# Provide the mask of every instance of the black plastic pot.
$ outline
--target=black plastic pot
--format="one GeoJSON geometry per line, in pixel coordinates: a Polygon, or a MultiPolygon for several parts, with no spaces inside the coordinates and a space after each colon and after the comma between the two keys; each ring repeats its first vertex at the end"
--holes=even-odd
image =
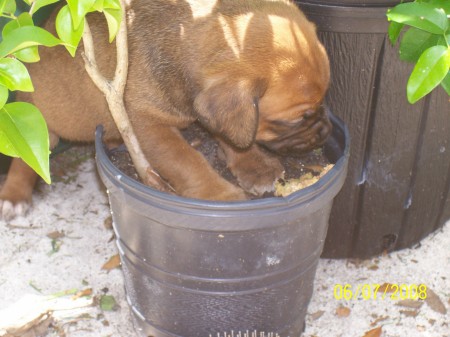
{"type": "Polygon", "coordinates": [[[277,334],[282,337],[298,337],[302,334],[307,306],[312,295],[314,276],[325,238],[333,199],[340,189],[345,179],[349,154],[349,135],[342,121],[333,116],[334,131],[325,149],[325,154],[336,165],[319,182],[286,198],[271,198],[241,202],[214,202],[191,199],[166,194],[147,187],[124,175],[110,161],[102,141],[102,131],[98,128],[96,136],[97,165],[102,180],[107,187],[118,245],[122,261],[128,300],[143,336],[168,337],[205,337],[251,331],[277,334]]]}
{"type": "Polygon", "coordinates": [[[323,256],[332,258],[351,257],[365,258],[388,251],[410,247],[444,224],[450,217],[450,102],[442,87],[414,105],[408,103],[406,97],[406,83],[413,66],[399,60],[398,48],[390,45],[387,35],[386,5],[393,6],[401,1],[310,0],[296,2],[309,18],[317,24],[320,38],[328,52],[331,65],[331,84],[327,99],[327,103],[349,127],[352,140],[352,153],[349,163],[349,173],[341,193],[335,200],[323,256]]]}

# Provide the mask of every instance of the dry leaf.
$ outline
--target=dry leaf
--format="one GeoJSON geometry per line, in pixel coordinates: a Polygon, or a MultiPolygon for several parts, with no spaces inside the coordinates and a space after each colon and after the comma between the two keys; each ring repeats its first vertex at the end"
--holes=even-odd
{"type": "Polygon", "coordinates": [[[432,310],[441,314],[444,315],[448,312],[445,306],[437,294],[429,288],[427,288],[427,295],[425,299],[425,301],[432,310]]]}
{"type": "Polygon", "coordinates": [[[310,315],[313,320],[316,320],[320,318],[325,312],[326,311],[320,310],[312,314],[310,314],[310,315]]]}
{"type": "MultiPolygon", "coordinates": [[[[381,316],[377,318],[370,324],[371,327],[372,325],[372,327],[376,325],[380,322],[385,320],[389,318],[389,316],[381,316]]],[[[375,315],[374,318],[376,317],[375,315]]]]}
{"type": "Polygon", "coordinates": [[[426,327],[422,325],[418,325],[416,326],[418,331],[423,332],[427,331],[426,330],[426,327]]]}
{"type": "Polygon", "coordinates": [[[380,337],[382,333],[382,326],[375,328],[368,331],[362,336],[364,337],[380,337]]]}
{"type": "Polygon", "coordinates": [[[81,297],[87,296],[91,296],[93,292],[92,288],[87,288],[81,291],[80,291],[73,296],[72,299],[75,300],[81,297]]]}
{"type": "Polygon", "coordinates": [[[381,285],[378,290],[378,294],[383,293],[390,293],[394,292],[398,290],[398,286],[389,283],[385,283],[381,285]]]}
{"type": "Polygon", "coordinates": [[[49,233],[48,232],[47,237],[53,240],[59,239],[65,237],[65,235],[64,231],[54,231],[49,233]]]}
{"type": "Polygon", "coordinates": [[[350,308],[342,306],[339,306],[336,310],[336,315],[340,317],[347,317],[349,316],[351,311],[350,308]]]}
{"type": "Polygon", "coordinates": [[[419,309],[423,304],[423,302],[418,300],[406,299],[407,300],[402,300],[396,303],[397,306],[400,306],[412,309],[419,309]]]}
{"type": "Polygon", "coordinates": [[[108,216],[104,221],[104,228],[109,230],[113,229],[113,225],[112,216],[108,216]]]}
{"type": "Polygon", "coordinates": [[[101,269],[109,271],[113,269],[119,268],[121,264],[120,257],[117,253],[116,255],[112,256],[102,267],[101,269]]]}
{"type": "Polygon", "coordinates": [[[417,310],[400,310],[400,313],[408,317],[416,317],[419,313],[419,311],[417,310]]]}

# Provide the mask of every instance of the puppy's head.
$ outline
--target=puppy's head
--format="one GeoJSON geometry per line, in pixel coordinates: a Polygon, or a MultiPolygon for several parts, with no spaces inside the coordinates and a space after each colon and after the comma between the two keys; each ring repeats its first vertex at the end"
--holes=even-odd
{"type": "Polygon", "coordinates": [[[215,37],[214,47],[223,51],[213,53],[205,72],[203,89],[196,98],[195,105],[201,120],[207,127],[221,135],[231,143],[240,148],[246,148],[255,141],[271,150],[281,153],[300,154],[322,145],[331,131],[331,124],[322,105],[329,82],[329,63],[325,50],[317,38],[315,26],[291,3],[282,1],[261,1],[262,5],[252,12],[223,15],[219,14],[215,29],[221,32],[221,38],[215,37]]]}
{"type": "Polygon", "coordinates": [[[332,127],[323,105],[324,96],[328,87],[329,77],[328,59],[321,45],[317,45],[315,56],[304,57],[300,65],[296,65],[286,71],[281,71],[258,102],[259,116],[258,130],[255,138],[258,143],[273,151],[284,154],[299,155],[323,145],[330,133],[332,127]]]}

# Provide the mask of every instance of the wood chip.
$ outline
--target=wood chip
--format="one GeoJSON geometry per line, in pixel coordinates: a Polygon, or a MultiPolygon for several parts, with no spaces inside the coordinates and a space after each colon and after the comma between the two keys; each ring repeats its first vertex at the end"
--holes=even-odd
{"type": "Polygon", "coordinates": [[[67,297],[58,297],[55,295],[50,296],[26,295],[4,310],[0,310],[0,337],[25,336],[33,336],[45,335],[45,331],[50,323],[55,319],[56,321],[64,319],[68,317],[73,317],[74,313],[80,314],[80,308],[86,308],[86,310],[93,305],[93,300],[85,297],[74,300],[67,297]]]}

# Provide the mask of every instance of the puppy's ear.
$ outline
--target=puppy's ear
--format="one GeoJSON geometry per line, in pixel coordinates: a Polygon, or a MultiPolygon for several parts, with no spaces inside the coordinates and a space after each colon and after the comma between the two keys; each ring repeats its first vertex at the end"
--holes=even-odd
{"type": "Polygon", "coordinates": [[[221,80],[211,81],[207,87],[198,94],[194,102],[194,105],[199,117],[200,122],[211,131],[217,134],[237,147],[242,148],[247,148],[252,144],[255,138],[258,125],[258,112],[257,101],[265,92],[267,85],[264,80],[250,80],[244,79],[237,82],[231,83],[225,80],[221,80]]]}

